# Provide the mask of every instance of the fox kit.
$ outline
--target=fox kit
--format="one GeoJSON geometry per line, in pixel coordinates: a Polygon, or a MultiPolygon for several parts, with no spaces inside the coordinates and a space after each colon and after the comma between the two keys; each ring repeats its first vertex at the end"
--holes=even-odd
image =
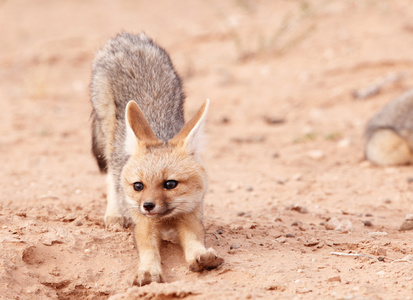
{"type": "Polygon", "coordinates": [[[365,134],[367,141],[365,151],[366,158],[378,165],[386,166],[387,165],[400,165],[413,163],[413,90],[410,90],[405,93],[388,104],[368,122],[365,134]]]}
{"type": "Polygon", "coordinates": [[[180,243],[190,270],[197,271],[216,268],[223,263],[223,259],[218,257],[212,248],[206,249],[204,244],[203,209],[203,200],[207,184],[206,172],[199,156],[204,124],[209,104],[208,100],[189,122],[185,124],[183,110],[184,96],[180,77],[177,74],[167,53],[144,34],[135,35],[123,33],[110,40],[97,54],[93,64],[91,88],[92,114],[92,149],[100,170],[107,173],[107,207],[104,220],[107,227],[119,225],[127,227],[132,223],[135,241],[141,261],[133,284],[140,285],[163,281],[160,254],[160,240],[168,240],[180,243]]]}

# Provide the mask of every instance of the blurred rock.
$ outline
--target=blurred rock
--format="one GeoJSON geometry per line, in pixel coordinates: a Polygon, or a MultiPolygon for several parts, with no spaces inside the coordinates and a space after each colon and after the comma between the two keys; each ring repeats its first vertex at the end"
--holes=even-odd
{"type": "Polygon", "coordinates": [[[327,230],[331,230],[340,231],[344,233],[347,233],[352,231],[353,227],[353,225],[351,221],[347,219],[343,219],[341,220],[335,217],[334,217],[329,220],[329,221],[325,223],[325,227],[327,230]]]}

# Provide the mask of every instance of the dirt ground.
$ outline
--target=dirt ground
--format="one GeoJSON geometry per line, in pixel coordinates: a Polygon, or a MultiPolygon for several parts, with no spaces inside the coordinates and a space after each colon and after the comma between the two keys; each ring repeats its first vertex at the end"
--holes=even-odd
{"type": "Polygon", "coordinates": [[[399,230],[407,214],[413,214],[413,175],[411,166],[379,168],[364,160],[363,130],[368,119],[385,104],[413,86],[413,7],[410,0],[379,1],[375,0],[242,0],[220,1],[148,0],[60,1],[0,0],[0,299],[261,299],[413,299],[413,232],[399,230]],[[191,116],[207,97],[212,100],[207,125],[209,143],[204,155],[209,174],[209,187],[205,202],[206,244],[216,249],[226,262],[220,269],[201,273],[189,273],[178,245],[164,243],[162,254],[167,283],[131,288],[131,282],[139,261],[130,231],[106,231],[103,220],[106,202],[105,177],[99,172],[90,150],[90,114],[89,85],[94,54],[107,40],[121,30],[137,33],[143,30],[169,51],[177,70],[183,78],[186,95],[186,115],[191,116]],[[362,97],[354,97],[375,86],[377,91],[362,97]]]}

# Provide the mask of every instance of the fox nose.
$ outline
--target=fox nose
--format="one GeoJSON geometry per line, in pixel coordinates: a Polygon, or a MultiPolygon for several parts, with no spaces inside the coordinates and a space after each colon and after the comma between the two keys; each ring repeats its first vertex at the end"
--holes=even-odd
{"type": "Polygon", "coordinates": [[[149,212],[155,208],[155,203],[151,202],[144,202],[143,207],[145,210],[149,212]]]}

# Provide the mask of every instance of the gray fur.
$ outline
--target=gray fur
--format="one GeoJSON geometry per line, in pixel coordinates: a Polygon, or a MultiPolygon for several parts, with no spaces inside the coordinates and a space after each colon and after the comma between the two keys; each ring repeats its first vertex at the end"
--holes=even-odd
{"type": "Polygon", "coordinates": [[[92,150],[101,171],[110,173],[116,186],[116,192],[120,201],[124,202],[124,194],[120,185],[120,176],[123,168],[129,158],[124,148],[126,134],[125,121],[125,107],[130,100],[134,100],[139,106],[157,138],[165,142],[174,137],[184,125],[184,113],[183,109],[184,97],[181,80],[176,72],[166,51],[157,45],[143,33],[137,35],[122,33],[109,41],[96,55],[92,68],[91,101],[93,106],[92,117],[92,150]]]}
{"type": "Polygon", "coordinates": [[[368,122],[365,134],[366,139],[369,140],[377,130],[384,129],[391,129],[407,141],[411,149],[413,149],[413,89],[406,92],[388,104],[380,111],[368,122]]]}
{"type": "Polygon", "coordinates": [[[114,158],[106,157],[106,164],[100,161],[99,165],[105,165],[111,161],[119,165],[118,159],[124,156],[123,149],[125,137],[125,126],[124,122],[125,108],[128,101],[135,100],[141,109],[146,119],[157,137],[166,142],[177,134],[184,124],[184,115],[183,110],[184,96],[180,77],[178,76],[166,51],[157,45],[148,37],[144,34],[134,35],[127,33],[121,33],[109,41],[102,50],[97,53],[93,66],[91,89],[91,96],[93,107],[92,117],[93,121],[93,150],[98,161],[102,160],[98,153],[103,153],[101,140],[110,134],[102,129],[101,134],[95,127],[100,125],[105,117],[108,102],[114,103],[116,119],[108,122],[116,122],[116,131],[112,133],[115,138],[114,145],[115,153],[106,153],[106,156],[113,154],[114,158]],[[109,90],[113,97],[109,99],[101,95],[104,90],[109,90]]]}

